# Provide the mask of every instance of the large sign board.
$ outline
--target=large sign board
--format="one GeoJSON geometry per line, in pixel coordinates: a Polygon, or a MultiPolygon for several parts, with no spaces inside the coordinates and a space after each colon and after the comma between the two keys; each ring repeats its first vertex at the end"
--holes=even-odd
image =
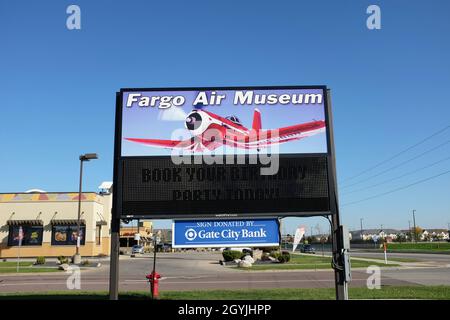
{"type": "Polygon", "coordinates": [[[274,218],[270,219],[248,219],[214,220],[174,220],[172,228],[172,247],[177,248],[216,247],[263,247],[278,246],[280,240],[278,219],[274,218]]]}
{"type": "Polygon", "coordinates": [[[331,213],[330,198],[335,180],[330,166],[333,160],[330,143],[330,113],[326,86],[322,86],[292,87],[198,88],[144,89],[122,89],[117,95],[114,176],[116,213],[121,218],[175,218],[213,217],[226,215],[237,216],[279,216],[322,215],[331,213]]]}

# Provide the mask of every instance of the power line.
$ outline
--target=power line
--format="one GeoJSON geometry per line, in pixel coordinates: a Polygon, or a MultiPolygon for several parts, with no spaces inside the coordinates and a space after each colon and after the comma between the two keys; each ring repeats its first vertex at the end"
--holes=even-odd
{"type": "Polygon", "coordinates": [[[447,125],[447,126],[439,130],[415,144],[401,151],[387,159],[382,161],[375,165],[361,172],[360,173],[345,179],[341,182],[345,182],[353,179],[373,170],[374,169],[394,159],[408,151],[414,148],[445,131],[450,128],[450,125],[447,125]]]}
{"type": "Polygon", "coordinates": [[[360,181],[341,187],[341,189],[345,189],[355,185],[357,185],[372,179],[381,175],[385,173],[393,170],[401,166],[417,159],[437,149],[438,149],[447,144],[450,143],[450,139],[432,148],[413,157],[398,164],[376,174],[368,177],[360,181]]]}
{"type": "Polygon", "coordinates": [[[426,166],[408,172],[401,175],[375,184],[362,188],[347,192],[345,192],[340,195],[345,195],[354,193],[376,187],[384,184],[404,177],[418,172],[419,171],[429,168],[438,164],[446,161],[450,159],[450,157],[446,157],[446,158],[440,160],[426,166]]]}
{"type": "Polygon", "coordinates": [[[406,189],[415,185],[428,181],[443,175],[450,173],[450,170],[438,174],[430,177],[429,177],[401,187],[382,193],[369,197],[360,200],[347,203],[346,203],[341,206],[346,206],[356,204],[365,201],[380,197],[386,195],[402,190],[406,189]]]}

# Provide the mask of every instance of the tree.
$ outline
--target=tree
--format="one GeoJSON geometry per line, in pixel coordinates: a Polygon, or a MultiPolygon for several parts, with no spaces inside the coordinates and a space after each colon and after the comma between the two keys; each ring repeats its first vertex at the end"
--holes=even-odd
{"type": "Polygon", "coordinates": [[[422,236],[423,230],[421,227],[418,226],[414,229],[413,227],[413,239],[416,239],[414,240],[419,241],[420,239],[421,234],[422,236]]]}
{"type": "Polygon", "coordinates": [[[406,235],[403,233],[398,233],[396,236],[396,237],[395,241],[398,242],[405,242],[406,240],[406,235]]]}

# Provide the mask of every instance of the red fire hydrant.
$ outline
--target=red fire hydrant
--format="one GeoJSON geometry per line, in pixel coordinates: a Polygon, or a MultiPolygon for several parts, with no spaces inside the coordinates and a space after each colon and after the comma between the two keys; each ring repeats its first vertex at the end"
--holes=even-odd
{"type": "Polygon", "coordinates": [[[154,271],[150,274],[146,275],[146,277],[148,280],[149,281],[151,290],[152,298],[157,298],[159,294],[159,280],[161,277],[162,276],[158,273],[154,271]]]}

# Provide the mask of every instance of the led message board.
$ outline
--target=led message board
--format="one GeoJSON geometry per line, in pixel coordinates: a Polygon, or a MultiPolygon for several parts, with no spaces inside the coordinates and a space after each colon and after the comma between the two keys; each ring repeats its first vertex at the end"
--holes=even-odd
{"type": "Polygon", "coordinates": [[[114,172],[114,203],[117,215],[122,218],[169,218],[261,215],[290,216],[330,214],[330,193],[334,179],[331,165],[329,112],[327,89],[323,86],[305,87],[190,88],[160,89],[123,89],[117,94],[114,172]]]}

